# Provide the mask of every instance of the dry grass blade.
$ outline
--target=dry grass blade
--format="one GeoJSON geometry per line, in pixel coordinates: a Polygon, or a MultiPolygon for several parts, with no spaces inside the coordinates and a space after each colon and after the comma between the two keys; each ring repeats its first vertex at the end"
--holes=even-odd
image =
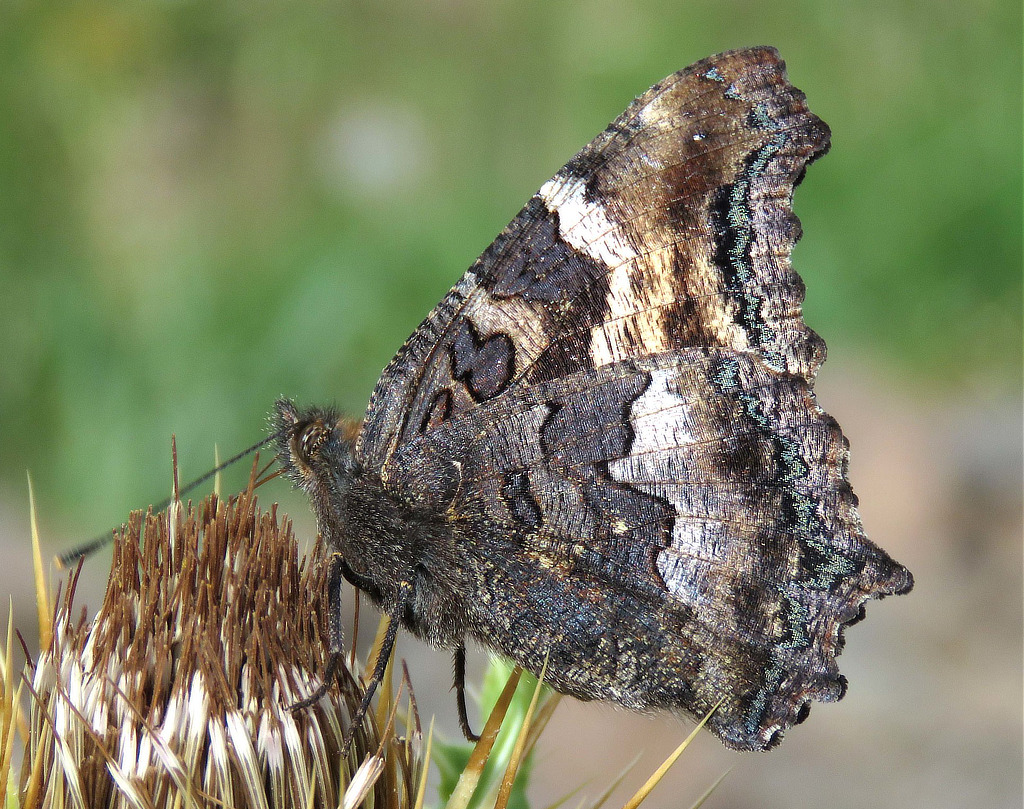
{"type": "Polygon", "coordinates": [[[9,777],[13,761],[15,734],[18,724],[18,707],[20,703],[21,686],[13,690],[13,600],[9,604],[9,616],[6,641],[0,676],[0,734],[0,784],[0,800],[6,801],[9,777]]]}
{"type": "Polygon", "coordinates": [[[555,710],[564,696],[556,692],[551,692],[537,711],[530,726],[526,744],[524,756],[530,755],[551,718],[555,710]]]}
{"type": "Polygon", "coordinates": [[[424,804],[430,765],[433,739],[434,721],[432,717],[429,728],[425,752],[421,763],[422,769],[421,775],[415,802],[414,809],[422,809],[424,804]]]}
{"type": "Polygon", "coordinates": [[[731,770],[731,768],[720,775],[697,800],[691,807],[690,809],[699,809],[710,796],[718,787],[731,770]]]}
{"type": "Polygon", "coordinates": [[[495,802],[495,809],[507,809],[509,799],[514,781],[525,754],[531,725],[543,685],[543,681],[547,670],[547,657],[538,679],[528,708],[522,722],[516,739],[516,743],[508,762],[495,802]]]}
{"type": "MultiPolygon", "coordinates": [[[[556,800],[555,802],[546,806],[545,809],[557,809],[563,805],[580,792],[585,786],[587,782],[583,782],[572,790],[556,800]]],[[[582,801],[576,806],[582,808],[582,801]]]]}
{"type": "Polygon", "coordinates": [[[407,729],[405,740],[406,746],[414,746],[419,747],[423,743],[422,730],[418,706],[408,666],[403,658],[402,663],[402,680],[409,692],[405,717],[405,725],[407,729]]]}
{"type": "MultiPolygon", "coordinates": [[[[391,654],[386,663],[383,677],[377,688],[377,708],[372,714],[376,727],[385,729],[380,733],[382,741],[390,736],[399,705],[400,696],[393,693],[394,665],[397,643],[391,648],[391,654]]],[[[363,675],[363,684],[365,689],[367,682],[367,673],[374,671],[378,658],[382,654],[384,639],[390,624],[390,619],[383,615],[378,625],[378,630],[371,656],[363,675]]],[[[385,789],[391,792],[396,791],[399,778],[395,759],[391,757],[383,758],[384,766],[383,770],[385,789]]],[[[376,755],[380,755],[383,748],[378,748],[376,755]]],[[[399,691],[403,688],[400,682],[399,691]]]]}
{"type": "Polygon", "coordinates": [[[218,497],[222,497],[222,477],[220,465],[219,447],[216,443],[214,446],[214,467],[216,470],[213,481],[213,493],[218,497]]]}
{"type": "Polygon", "coordinates": [[[612,794],[625,779],[628,774],[633,770],[641,758],[641,754],[637,754],[629,764],[623,768],[612,782],[590,807],[590,809],[599,809],[605,804],[612,794]]]}
{"type": "Polygon", "coordinates": [[[33,555],[33,567],[35,584],[38,626],[39,630],[40,648],[45,648],[50,644],[52,630],[51,619],[53,614],[48,595],[40,545],[37,516],[31,475],[27,475],[30,506],[30,525],[33,555]]]}
{"type": "Polygon", "coordinates": [[[379,756],[383,754],[387,742],[394,739],[393,733],[395,721],[400,707],[401,692],[405,681],[401,681],[399,687],[399,691],[391,700],[392,706],[385,723],[384,728],[376,754],[379,756]]]}
{"type": "Polygon", "coordinates": [[[44,757],[42,748],[46,743],[46,739],[40,739],[36,750],[36,754],[22,803],[22,809],[36,809],[41,803],[41,794],[43,779],[42,766],[43,768],[44,757]]]}
{"type": "Polygon", "coordinates": [[[466,809],[479,782],[502,723],[515,695],[522,672],[521,668],[517,666],[508,679],[495,705],[488,718],[466,766],[446,805],[446,809],[466,809]]]}
{"type": "Polygon", "coordinates": [[[636,809],[641,804],[674,764],[721,704],[721,699],[702,719],[687,737],[624,806],[623,809],[636,809]]]}

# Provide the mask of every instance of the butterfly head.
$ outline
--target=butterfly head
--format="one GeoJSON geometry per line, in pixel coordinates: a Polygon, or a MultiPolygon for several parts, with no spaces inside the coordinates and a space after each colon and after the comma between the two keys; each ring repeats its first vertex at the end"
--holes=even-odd
{"type": "Polygon", "coordinates": [[[272,429],[277,438],[277,456],[285,473],[296,486],[307,492],[315,503],[329,501],[333,491],[343,488],[356,472],[355,441],[358,431],[358,423],[343,417],[332,408],[311,408],[301,411],[290,400],[282,399],[276,403],[271,419],[272,429]]]}

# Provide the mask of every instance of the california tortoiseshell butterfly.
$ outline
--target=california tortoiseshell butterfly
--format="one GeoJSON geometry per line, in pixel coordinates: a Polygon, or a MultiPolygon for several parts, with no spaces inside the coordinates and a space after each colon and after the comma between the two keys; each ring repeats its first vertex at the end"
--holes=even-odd
{"type": "Polygon", "coordinates": [[[700,716],[722,700],[708,725],[730,748],[767,749],[806,715],[810,700],[837,701],[846,688],[836,664],[844,625],[861,618],[865,600],[910,590],[912,575],[864,536],[847,474],[847,440],[814,398],[813,379],[825,356],[824,343],[802,320],[803,283],[791,266],[791,251],[801,232],[791,199],[807,165],[829,149],[829,128],[806,107],[774,48],[752,48],[707,58],[653,86],[546,183],[422,323],[383,372],[361,423],[326,409],[299,410],[288,401],[278,402],[279,458],[294,481],[310,495],[332,561],[332,653],[340,654],[339,588],[344,577],[392,617],[390,645],[399,626],[456,656],[460,717],[468,735],[462,681],[467,637],[536,673],[547,660],[546,682],[575,698],[609,700],[634,710],[669,709],[700,716]]]}

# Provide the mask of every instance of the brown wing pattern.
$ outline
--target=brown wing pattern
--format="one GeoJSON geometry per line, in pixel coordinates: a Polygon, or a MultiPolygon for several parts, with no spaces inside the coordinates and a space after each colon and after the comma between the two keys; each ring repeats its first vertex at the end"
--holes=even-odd
{"type": "Polygon", "coordinates": [[[384,466],[398,445],[430,431],[455,415],[514,388],[623,360],[694,346],[720,346],[758,354],[769,367],[811,378],[824,356],[823,344],[801,321],[803,285],[790,266],[790,251],[800,232],[791,208],[792,190],[807,163],[828,149],[828,127],[807,110],[803,94],[787,82],[783,63],[772,48],[760,48],[721,54],[698,63],[652,87],[538,192],[403,346],[383,374],[368,407],[359,447],[367,464],[384,466]]]}

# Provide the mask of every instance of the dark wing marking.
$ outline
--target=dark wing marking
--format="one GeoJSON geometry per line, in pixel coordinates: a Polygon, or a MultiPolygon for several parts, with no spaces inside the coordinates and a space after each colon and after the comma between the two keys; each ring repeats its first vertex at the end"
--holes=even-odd
{"type": "Polygon", "coordinates": [[[802,284],[790,265],[790,250],[799,236],[799,224],[791,210],[792,191],[807,163],[828,149],[829,129],[807,109],[803,94],[787,82],[783,63],[773,48],[759,48],[719,54],[675,74],[647,91],[536,194],[414,333],[385,370],[369,404],[358,448],[366,465],[384,470],[394,449],[463,412],[515,388],[630,359],[693,346],[718,346],[755,354],[771,369],[812,378],[824,355],[823,343],[801,321],[802,284]]]}
{"type": "Polygon", "coordinates": [[[461,414],[397,450],[390,468],[389,489],[401,499],[447,515],[467,561],[464,570],[478,572],[469,624],[482,641],[536,672],[550,650],[547,677],[556,688],[577,697],[611,699],[634,709],[675,708],[699,717],[726,696],[710,723],[729,746],[760,750],[778,743],[783,730],[805,717],[809,700],[838,700],[845,687],[835,659],[842,645],[841,626],[857,618],[865,599],[906,591],[911,585],[911,574],[865,538],[846,476],[847,444],[836,422],[817,406],[809,384],[799,376],[774,372],[753,356],[722,348],[694,348],[577,372],[571,377],[524,386],[461,414]],[[435,465],[458,469],[459,485],[440,494],[429,487],[435,465]]]}

